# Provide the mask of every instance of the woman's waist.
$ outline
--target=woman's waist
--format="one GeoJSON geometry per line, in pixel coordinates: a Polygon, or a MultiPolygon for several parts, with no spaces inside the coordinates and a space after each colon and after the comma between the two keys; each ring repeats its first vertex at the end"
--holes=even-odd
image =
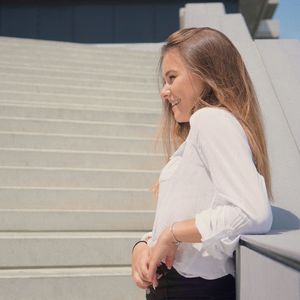
{"type": "MultiPolygon", "coordinates": [[[[177,272],[183,276],[187,278],[197,277],[201,277],[209,280],[221,277],[230,274],[234,275],[235,264],[234,259],[229,257],[222,259],[216,258],[193,247],[192,243],[181,243],[177,250],[173,265],[177,272]]],[[[148,246],[152,247],[156,244],[156,240],[152,238],[148,242],[148,246]]],[[[161,263],[165,263],[164,259],[161,263]]]]}

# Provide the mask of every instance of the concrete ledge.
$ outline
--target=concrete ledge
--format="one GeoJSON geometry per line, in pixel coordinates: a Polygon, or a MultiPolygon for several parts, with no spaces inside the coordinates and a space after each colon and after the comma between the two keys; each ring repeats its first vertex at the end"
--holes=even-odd
{"type": "Polygon", "coordinates": [[[278,20],[266,19],[268,20],[261,20],[259,24],[258,28],[254,36],[255,39],[278,39],[280,36],[280,24],[278,20]]]}
{"type": "Polygon", "coordinates": [[[186,20],[184,24],[184,28],[189,27],[210,27],[218,30],[224,33],[233,43],[242,42],[251,42],[252,40],[244,19],[241,14],[226,14],[224,15],[217,15],[213,16],[209,15],[201,15],[197,18],[190,19],[186,15],[186,20]]]}
{"type": "Polygon", "coordinates": [[[256,251],[271,258],[281,262],[284,262],[285,264],[297,269],[300,271],[300,230],[299,229],[295,230],[271,230],[268,234],[264,235],[245,235],[241,237],[241,244],[251,248],[256,251]]]}

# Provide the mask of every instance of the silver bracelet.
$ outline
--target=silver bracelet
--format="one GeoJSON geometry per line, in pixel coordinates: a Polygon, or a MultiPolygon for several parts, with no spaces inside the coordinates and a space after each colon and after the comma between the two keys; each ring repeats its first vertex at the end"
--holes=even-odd
{"type": "Polygon", "coordinates": [[[170,230],[172,235],[175,242],[174,242],[176,245],[177,246],[182,242],[178,240],[175,236],[173,231],[173,227],[175,223],[175,222],[170,226],[170,230]]]}

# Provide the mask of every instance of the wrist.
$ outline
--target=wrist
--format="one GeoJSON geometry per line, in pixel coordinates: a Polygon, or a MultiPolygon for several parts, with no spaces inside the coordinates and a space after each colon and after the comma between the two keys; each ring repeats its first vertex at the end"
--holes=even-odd
{"type": "Polygon", "coordinates": [[[136,249],[140,249],[144,247],[147,247],[147,241],[143,240],[139,240],[141,241],[136,242],[132,248],[132,254],[136,249]]]}
{"type": "Polygon", "coordinates": [[[173,239],[173,243],[177,245],[177,246],[183,241],[178,240],[174,231],[174,227],[176,223],[175,222],[170,226],[169,230],[170,228],[170,232],[173,239]]]}
{"type": "Polygon", "coordinates": [[[165,229],[164,235],[166,243],[171,244],[176,244],[177,246],[182,242],[180,241],[176,238],[175,232],[174,234],[174,225],[175,223],[172,224],[172,225],[165,229]]]}

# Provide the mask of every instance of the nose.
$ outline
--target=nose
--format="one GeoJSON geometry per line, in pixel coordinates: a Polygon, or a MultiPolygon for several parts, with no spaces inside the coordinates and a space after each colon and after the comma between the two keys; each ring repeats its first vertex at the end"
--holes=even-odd
{"type": "Polygon", "coordinates": [[[160,95],[162,99],[167,101],[169,99],[171,92],[168,86],[166,85],[164,85],[160,93],[160,95]]]}

